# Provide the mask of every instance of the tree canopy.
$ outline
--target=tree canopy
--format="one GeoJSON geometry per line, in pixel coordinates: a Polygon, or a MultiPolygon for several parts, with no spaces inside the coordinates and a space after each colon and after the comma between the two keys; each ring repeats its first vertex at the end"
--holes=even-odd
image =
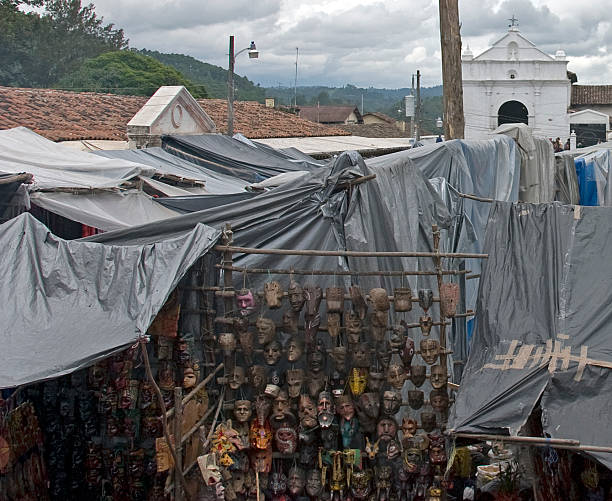
{"type": "Polygon", "coordinates": [[[131,50],[118,51],[108,52],[84,62],[79,69],[67,75],[54,86],[66,90],[103,92],[130,95],[143,95],[150,96],[162,85],[184,85],[195,98],[206,98],[207,94],[204,86],[194,84],[182,74],[170,66],[165,65],[154,59],[131,50]]]}

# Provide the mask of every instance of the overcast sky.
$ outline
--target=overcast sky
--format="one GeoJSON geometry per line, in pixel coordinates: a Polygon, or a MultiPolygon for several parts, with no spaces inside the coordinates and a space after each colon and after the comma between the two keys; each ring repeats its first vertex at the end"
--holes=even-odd
{"type": "MultiPolygon", "coordinates": [[[[104,16],[104,20],[124,29],[132,47],[190,55],[205,62],[227,68],[229,35],[236,35],[236,51],[248,46],[253,39],[261,53],[259,59],[249,59],[245,53],[236,59],[236,72],[264,86],[294,86],[296,47],[299,48],[298,85],[319,85],[341,86],[348,83],[362,87],[397,88],[410,86],[412,74],[421,69],[423,86],[441,84],[441,67],[437,0],[184,0],[93,0],[98,14],[104,16]]],[[[514,14],[518,19],[521,33],[547,53],[553,54],[559,49],[566,50],[569,62],[568,69],[577,73],[580,84],[612,84],[612,0],[459,0],[462,41],[477,55],[507,31],[508,19],[514,14]]]]}

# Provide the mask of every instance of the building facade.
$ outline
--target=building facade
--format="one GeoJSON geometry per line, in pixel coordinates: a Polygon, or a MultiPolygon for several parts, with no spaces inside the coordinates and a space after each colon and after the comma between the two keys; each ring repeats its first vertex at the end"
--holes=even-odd
{"type": "Polygon", "coordinates": [[[463,95],[465,119],[465,139],[484,139],[500,125],[506,123],[526,123],[531,127],[535,135],[550,138],[560,137],[565,141],[570,133],[568,115],[571,92],[571,84],[567,74],[567,61],[564,51],[558,50],[554,58],[540,50],[520,33],[513,20],[508,32],[488,49],[475,58],[468,47],[462,55],[463,95]]]}

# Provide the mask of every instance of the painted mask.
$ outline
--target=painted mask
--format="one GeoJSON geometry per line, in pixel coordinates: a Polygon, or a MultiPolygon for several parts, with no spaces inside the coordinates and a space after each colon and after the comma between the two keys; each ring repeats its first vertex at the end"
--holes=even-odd
{"type": "Polygon", "coordinates": [[[324,349],[322,345],[318,345],[315,349],[310,350],[307,355],[307,360],[308,368],[311,373],[320,373],[325,367],[325,356],[324,349]]]}
{"type": "Polygon", "coordinates": [[[354,397],[358,397],[360,395],[365,391],[368,381],[368,372],[366,368],[359,367],[355,367],[350,371],[348,381],[351,392],[354,397]]]}
{"type": "Polygon", "coordinates": [[[269,477],[268,483],[268,487],[270,491],[274,496],[278,496],[282,494],[286,491],[287,487],[287,479],[285,475],[281,472],[272,472],[269,477]]]}
{"type": "Polygon", "coordinates": [[[278,281],[273,281],[264,283],[264,296],[266,303],[270,309],[279,309],[282,303],[283,293],[282,287],[278,281]]]}
{"type": "Polygon", "coordinates": [[[255,399],[255,410],[258,422],[261,426],[265,422],[271,410],[272,402],[270,398],[264,395],[257,395],[255,399]]]}
{"type": "Polygon", "coordinates": [[[237,390],[244,384],[246,376],[245,373],[245,368],[241,366],[235,366],[228,376],[228,384],[229,388],[233,390],[237,390]]]}
{"type": "Polygon", "coordinates": [[[412,438],[416,434],[418,427],[417,421],[411,418],[403,418],[402,421],[402,426],[401,426],[403,434],[404,439],[412,438]]]}
{"type": "Polygon", "coordinates": [[[402,365],[398,363],[392,363],[389,367],[387,373],[387,381],[392,387],[396,389],[401,390],[403,386],[406,379],[406,375],[404,369],[402,365]]]}
{"type": "Polygon", "coordinates": [[[430,463],[434,464],[445,464],[446,462],[445,441],[443,436],[439,434],[435,433],[436,434],[429,434],[428,437],[430,441],[429,446],[430,463]]]}
{"type": "Polygon", "coordinates": [[[287,345],[286,351],[287,355],[287,359],[290,363],[294,363],[298,361],[302,356],[304,349],[304,344],[303,340],[297,337],[291,337],[287,345]]]}
{"type": "Polygon", "coordinates": [[[351,345],[359,343],[360,339],[360,335],[362,330],[362,321],[358,315],[352,311],[345,311],[344,318],[345,327],[347,335],[348,343],[351,345]]]}
{"type": "Polygon", "coordinates": [[[267,365],[276,365],[280,361],[282,354],[282,347],[278,341],[274,340],[266,345],[264,349],[264,359],[267,365]]]}
{"type": "Polygon", "coordinates": [[[296,335],[298,332],[298,316],[292,311],[287,311],[283,313],[282,320],[282,328],[285,333],[292,335],[296,335]]]}
{"type": "Polygon", "coordinates": [[[306,315],[313,317],[318,314],[319,309],[322,298],[322,292],[321,287],[309,284],[304,287],[304,296],[306,300],[306,315]]]}
{"type": "Polygon", "coordinates": [[[308,495],[312,498],[318,498],[322,491],[322,482],[321,471],[318,469],[313,469],[308,471],[306,478],[306,491],[308,495]]]}
{"type": "Polygon", "coordinates": [[[319,393],[317,408],[317,419],[319,423],[322,428],[327,428],[332,424],[335,411],[334,403],[332,394],[326,391],[319,393]]]}
{"type": "Polygon", "coordinates": [[[426,378],[427,367],[423,365],[412,365],[410,372],[410,378],[412,382],[417,388],[422,386],[426,378]]]}
{"type": "Polygon", "coordinates": [[[279,394],[281,390],[281,386],[283,385],[284,381],[283,373],[273,368],[268,377],[266,388],[263,393],[275,399],[279,394]]]}
{"type": "Polygon", "coordinates": [[[341,373],[346,373],[346,362],[347,350],[346,346],[336,346],[331,349],[330,357],[333,361],[336,370],[341,373]]]}
{"type": "Polygon", "coordinates": [[[259,345],[263,346],[275,340],[276,334],[276,326],[273,320],[266,318],[262,317],[258,317],[256,321],[257,339],[259,345]]]}
{"type": "Polygon", "coordinates": [[[294,398],[298,398],[302,390],[304,379],[304,373],[303,369],[291,369],[286,371],[286,377],[289,397],[294,398]]]}
{"type": "Polygon", "coordinates": [[[269,473],[271,469],[272,463],[272,448],[270,447],[266,449],[252,449],[250,452],[250,458],[251,468],[255,471],[262,473],[269,473]]]}
{"type": "Polygon", "coordinates": [[[385,417],[380,419],[377,425],[377,438],[384,440],[382,441],[395,439],[397,432],[397,424],[393,418],[385,417]]]}
{"type": "Polygon", "coordinates": [[[328,313],[340,313],[343,311],[344,303],[344,289],[340,287],[329,287],[325,290],[327,309],[328,313]]]}
{"type": "Polygon", "coordinates": [[[291,306],[292,312],[299,313],[302,309],[305,302],[305,298],[303,290],[301,286],[295,281],[291,280],[289,285],[288,292],[289,302],[291,306]]]}
{"type": "Polygon", "coordinates": [[[408,390],[408,400],[410,407],[416,410],[422,408],[424,401],[424,393],[419,390],[408,390]]]}
{"type": "Polygon", "coordinates": [[[436,417],[435,413],[431,412],[422,412],[420,416],[421,418],[421,428],[427,432],[433,431],[436,427],[436,417]]]}
{"type": "MultiPolygon", "coordinates": [[[[254,419],[251,424],[249,434],[249,439],[251,447],[257,449],[266,449],[270,446],[272,439],[272,434],[271,430],[270,425],[267,421],[260,423],[258,419],[254,419]]],[[[257,402],[256,405],[257,408],[257,402]]]]}
{"type": "Polygon", "coordinates": [[[369,391],[379,394],[383,387],[385,380],[385,374],[381,372],[369,372],[368,376],[367,387],[369,391]]]}
{"type": "Polygon", "coordinates": [[[298,436],[297,431],[293,428],[285,424],[277,429],[274,434],[274,438],[276,450],[282,454],[294,454],[297,448],[298,436]]]}
{"type": "Polygon", "coordinates": [[[252,415],[252,404],[250,400],[235,400],[233,412],[234,416],[238,422],[243,423],[249,421],[252,415]]]}
{"type": "Polygon", "coordinates": [[[264,390],[266,383],[266,368],[261,365],[255,365],[250,367],[249,374],[250,382],[253,388],[255,393],[260,393],[264,390]]]}
{"type": "Polygon", "coordinates": [[[366,368],[370,367],[370,349],[368,343],[359,343],[352,348],[352,357],[353,367],[366,368]]]}
{"type": "Polygon", "coordinates": [[[394,308],[395,312],[404,312],[411,311],[412,307],[412,292],[410,287],[400,287],[394,289],[394,308]]]}
{"type": "Polygon", "coordinates": [[[423,311],[426,313],[433,303],[433,291],[430,289],[419,289],[418,294],[419,304],[423,311]]]}
{"type": "Polygon", "coordinates": [[[341,326],[341,317],[340,313],[331,312],[333,313],[328,312],[327,317],[327,327],[328,333],[330,337],[335,338],[340,334],[341,326]]]}
{"type": "Polygon", "coordinates": [[[304,470],[300,467],[294,466],[289,470],[288,475],[288,489],[290,494],[295,497],[300,495],[303,493],[306,482],[306,475],[304,470]]]}
{"type": "Polygon", "coordinates": [[[372,473],[370,469],[365,469],[365,470],[353,472],[350,487],[351,493],[356,500],[364,500],[368,498],[371,492],[371,487],[372,473]]]}
{"type": "Polygon", "coordinates": [[[442,316],[445,317],[450,318],[455,316],[460,295],[459,284],[455,283],[443,283],[440,287],[440,307],[442,316]]]}
{"type": "Polygon", "coordinates": [[[380,311],[387,312],[390,306],[387,291],[383,288],[375,288],[370,290],[369,295],[369,299],[372,304],[374,311],[380,311]]]}
{"type": "Polygon", "coordinates": [[[234,334],[230,332],[226,332],[228,333],[223,333],[219,334],[218,341],[219,345],[223,352],[224,356],[228,356],[232,355],[235,351],[236,347],[236,338],[234,334]]]}
{"type": "Polygon", "coordinates": [[[342,395],[336,398],[336,405],[338,414],[345,420],[350,421],[354,417],[355,413],[355,408],[352,399],[347,395],[342,395]]]}
{"type": "Polygon", "coordinates": [[[183,381],[182,385],[184,389],[191,389],[195,387],[197,380],[197,378],[192,368],[185,368],[183,372],[183,381]]]}
{"type": "Polygon", "coordinates": [[[276,421],[280,421],[286,418],[291,416],[291,405],[288,394],[285,390],[281,390],[276,398],[272,404],[272,419],[276,421]]]}
{"type": "Polygon", "coordinates": [[[448,376],[445,369],[440,365],[433,365],[430,370],[430,383],[434,389],[440,389],[445,387],[448,380],[448,376]]]}
{"type": "Polygon", "coordinates": [[[449,398],[446,389],[441,388],[432,390],[429,397],[431,406],[438,412],[443,412],[448,409],[449,403],[449,398]]]}
{"type": "Polygon", "coordinates": [[[301,426],[305,429],[309,429],[313,428],[317,426],[317,409],[312,399],[309,395],[301,395],[299,398],[299,417],[301,426]]]}
{"type": "Polygon", "coordinates": [[[419,472],[422,462],[422,451],[417,448],[409,448],[405,450],[403,459],[404,463],[404,468],[410,473],[415,474],[419,472]]]}
{"type": "Polygon", "coordinates": [[[343,395],[346,385],[346,381],[338,371],[333,371],[330,381],[330,385],[331,391],[335,399],[339,397],[343,395]]]}
{"type": "Polygon", "coordinates": [[[419,323],[422,335],[425,336],[429,336],[433,325],[433,321],[431,317],[429,316],[420,316],[419,319],[419,323]]]}
{"type": "Polygon", "coordinates": [[[410,367],[415,351],[415,344],[413,339],[409,337],[405,337],[405,342],[403,346],[400,351],[400,355],[403,363],[405,367],[410,367]]]}
{"type": "Polygon", "coordinates": [[[392,353],[390,345],[387,341],[383,341],[385,342],[380,343],[376,353],[377,359],[381,366],[386,370],[389,366],[391,359],[392,353]]]}
{"type": "Polygon", "coordinates": [[[421,356],[427,364],[432,365],[437,361],[439,355],[440,349],[439,341],[432,339],[423,339],[420,343],[420,348],[421,356]]]}
{"type": "Polygon", "coordinates": [[[255,307],[255,299],[253,294],[250,290],[246,289],[241,289],[236,296],[236,302],[239,310],[242,316],[246,316],[252,313],[255,307]]]}
{"type": "Polygon", "coordinates": [[[380,491],[383,490],[390,489],[391,485],[391,481],[392,471],[390,465],[380,465],[375,467],[375,480],[376,486],[379,491],[379,500],[381,496],[380,491]]]}
{"type": "Polygon", "coordinates": [[[382,409],[383,415],[388,416],[392,416],[396,414],[399,410],[401,406],[402,400],[401,395],[396,389],[384,391],[383,396],[383,400],[382,409]]]}
{"type": "Polygon", "coordinates": [[[389,440],[387,443],[386,455],[388,460],[392,461],[398,457],[401,453],[401,448],[399,443],[395,440],[389,440]]]}

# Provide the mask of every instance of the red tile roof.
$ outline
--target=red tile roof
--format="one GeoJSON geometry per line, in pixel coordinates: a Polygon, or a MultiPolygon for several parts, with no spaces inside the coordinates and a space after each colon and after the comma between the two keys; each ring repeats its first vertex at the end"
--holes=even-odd
{"type": "Polygon", "coordinates": [[[344,123],[349,118],[350,114],[354,112],[359,120],[361,120],[361,116],[357,107],[353,106],[299,106],[299,117],[315,122],[326,123],[344,123]]]}
{"type": "Polygon", "coordinates": [[[612,85],[572,85],[571,100],[571,105],[575,106],[578,105],[607,105],[612,104],[612,85]]]}
{"type": "MultiPolygon", "coordinates": [[[[81,93],[49,89],[0,87],[0,130],[21,126],[25,126],[54,141],[79,140],[83,139],[126,140],[126,124],[147,101],[147,97],[95,93],[89,92],[81,93]]],[[[308,121],[288,113],[276,110],[255,102],[244,102],[236,101],[234,129],[250,138],[254,138],[351,135],[341,129],[308,121]]],[[[203,99],[198,102],[216,124],[219,132],[225,132],[227,115],[227,102],[221,99],[203,99]]]]}

